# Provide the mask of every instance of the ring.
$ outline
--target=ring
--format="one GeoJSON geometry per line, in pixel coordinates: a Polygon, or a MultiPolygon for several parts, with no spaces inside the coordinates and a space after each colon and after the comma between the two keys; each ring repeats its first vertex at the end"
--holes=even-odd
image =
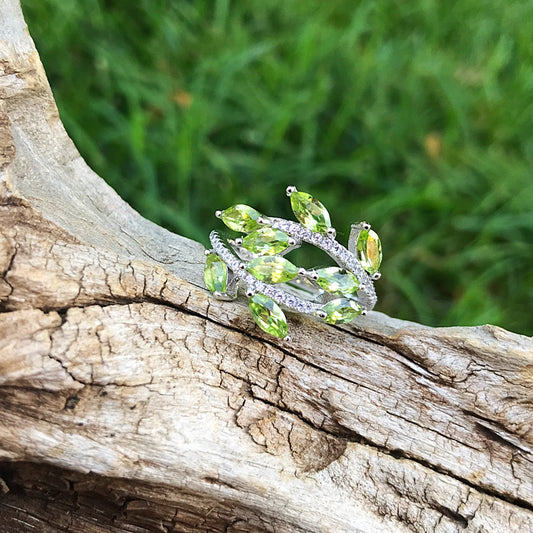
{"type": "Polygon", "coordinates": [[[216,229],[210,233],[211,250],[206,250],[206,265],[204,271],[204,282],[216,299],[229,300],[236,298],[240,288],[244,289],[252,316],[259,327],[270,334],[288,341],[286,317],[282,309],[315,316],[330,324],[340,324],[349,322],[373,308],[377,300],[373,282],[380,278],[379,268],[383,259],[380,239],[367,222],[352,224],[347,249],[336,240],[336,230],[331,226],[330,215],[323,205],[308,193],[297,191],[296,187],[290,185],[286,190],[294,214],[299,222],[265,216],[247,205],[239,204],[214,213],[230,229],[246,235],[224,239],[216,229]],[[299,268],[283,256],[301,246],[304,241],[326,252],[338,265],[311,269],[299,268]]]}

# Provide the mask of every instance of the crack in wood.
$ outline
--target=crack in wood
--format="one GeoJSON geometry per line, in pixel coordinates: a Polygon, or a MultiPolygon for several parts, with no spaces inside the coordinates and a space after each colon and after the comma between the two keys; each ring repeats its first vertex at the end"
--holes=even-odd
{"type": "Polygon", "coordinates": [[[18,0],[0,1],[0,49],[0,227],[0,379],[0,440],[4,460],[28,459],[100,471],[86,476],[37,465],[28,467],[19,485],[26,494],[11,492],[0,499],[0,516],[10,520],[7,533],[19,532],[20,526],[47,529],[58,519],[64,531],[96,531],[96,516],[106,521],[106,531],[193,531],[346,532],[430,531],[533,530],[531,430],[533,359],[530,341],[495,328],[455,330],[448,335],[431,328],[392,325],[386,317],[369,316],[364,328],[336,328],[292,316],[296,333],[292,346],[262,335],[237,301],[219,305],[201,290],[203,246],[165,231],[141,218],[84,164],[62,127],[34,45],[25,30],[18,0]],[[53,498],[55,493],[71,497],[68,506],[53,498]],[[108,491],[103,473],[113,471],[108,491]],[[147,485],[146,478],[159,480],[160,484],[147,485]]]}

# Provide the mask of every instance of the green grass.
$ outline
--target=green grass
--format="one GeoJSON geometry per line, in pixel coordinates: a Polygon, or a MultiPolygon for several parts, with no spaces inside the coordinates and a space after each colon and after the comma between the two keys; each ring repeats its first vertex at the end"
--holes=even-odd
{"type": "Polygon", "coordinates": [[[88,163],[143,215],[172,230],[206,243],[209,230],[220,225],[212,211],[243,201],[267,214],[291,217],[284,189],[289,183],[314,194],[328,207],[341,242],[346,241],[351,221],[368,220],[380,235],[384,249],[383,277],[378,283],[378,311],[432,325],[472,325],[490,322],[527,335],[533,334],[533,118],[533,1],[484,0],[395,2],[368,0],[251,0],[243,1],[83,0],[23,0],[24,12],[48,74],[65,126],[88,163]]]}

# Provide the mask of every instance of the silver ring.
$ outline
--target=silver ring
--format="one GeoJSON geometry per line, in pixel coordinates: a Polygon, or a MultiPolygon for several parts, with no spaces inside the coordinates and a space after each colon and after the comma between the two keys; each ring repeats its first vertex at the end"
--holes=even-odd
{"type": "Polygon", "coordinates": [[[299,222],[265,216],[248,206],[239,204],[215,213],[229,228],[247,234],[236,238],[224,240],[216,230],[210,233],[212,250],[208,250],[204,278],[207,288],[219,299],[226,300],[235,299],[241,287],[249,300],[251,314],[261,329],[275,336],[287,339],[287,321],[283,309],[315,316],[331,324],[346,323],[372,309],[377,301],[373,281],[378,279],[382,255],[380,239],[367,222],[352,224],[347,249],[335,240],[336,231],[331,225],[328,211],[320,202],[307,193],[297,191],[296,187],[290,185],[286,191],[291,200],[292,209],[299,222]],[[314,245],[328,254],[335,261],[336,266],[308,270],[299,268],[283,257],[289,252],[301,246],[304,242],[314,245]]]}

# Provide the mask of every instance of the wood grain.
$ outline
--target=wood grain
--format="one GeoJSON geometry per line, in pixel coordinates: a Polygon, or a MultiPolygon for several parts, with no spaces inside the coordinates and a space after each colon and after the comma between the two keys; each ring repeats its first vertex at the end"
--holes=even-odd
{"type": "Polygon", "coordinates": [[[134,211],[85,164],[64,131],[41,64],[16,0],[0,3],[0,127],[0,480],[0,521],[5,531],[134,532],[222,531],[233,532],[372,532],[533,531],[533,340],[492,326],[469,328],[430,328],[373,312],[348,326],[332,327],[309,318],[290,315],[291,343],[276,340],[255,327],[244,301],[218,302],[202,287],[203,246],[152,224],[134,211]]]}

